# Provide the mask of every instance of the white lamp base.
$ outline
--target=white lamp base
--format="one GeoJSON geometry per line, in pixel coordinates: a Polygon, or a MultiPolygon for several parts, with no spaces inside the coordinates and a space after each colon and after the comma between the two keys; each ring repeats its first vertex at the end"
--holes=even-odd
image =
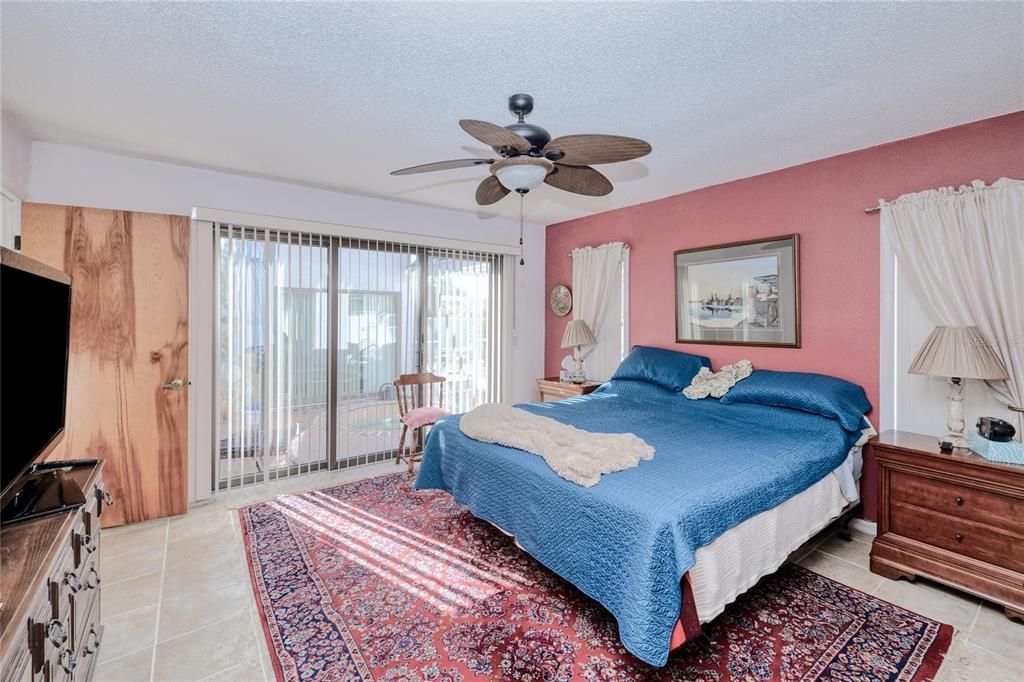
{"type": "Polygon", "coordinates": [[[965,382],[960,378],[951,378],[948,383],[948,396],[950,400],[947,417],[947,434],[946,439],[953,443],[954,447],[967,447],[967,442],[965,432],[965,424],[963,403],[965,395],[965,382]]]}
{"type": "Polygon", "coordinates": [[[572,383],[585,383],[586,379],[585,378],[583,366],[583,360],[580,355],[581,347],[577,346],[574,351],[574,374],[572,378],[572,383]]]}

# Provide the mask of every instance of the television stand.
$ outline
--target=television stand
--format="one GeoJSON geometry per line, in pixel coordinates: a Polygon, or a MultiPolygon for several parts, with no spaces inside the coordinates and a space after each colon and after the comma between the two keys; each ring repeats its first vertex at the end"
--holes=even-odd
{"type": "Polygon", "coordinates": [[[4,603],[0,611],[0,678],[3,682],[34,680],[89,682],[97,662],[103,636],[102,613],[101,515],[112,500],[103,486],[101,463],[57,469],[64,478],[73,481],[77,490],[85,492],[85,503],[67,512],[50,514],[0,528],[0,590],[4,603]]]}
{"type": "Polygon", "coordinates": [[[45,461],[33,466],[4,497],[0,514],[0,526],[76,509],[84,504],[86,499],[81,487],[67,472],[71,466],[96,465],[97,460],[45,461]]]}

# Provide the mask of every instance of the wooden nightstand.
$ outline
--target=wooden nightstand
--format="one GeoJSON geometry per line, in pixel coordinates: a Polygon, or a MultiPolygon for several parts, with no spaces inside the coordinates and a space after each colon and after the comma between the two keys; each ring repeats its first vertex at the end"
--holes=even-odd
{"type": "Polygon", "coordinates": [[[537,379],[537,384],[540,395],[540,402],[546,402],[555,401],[577,396],[586,395],[592,392],[602,385],[601,382],[588,382],[581,384],[559,381],[558,377],[537,379]]]}
{"type": "Polygon", "coordinates": [[[870,567],[873,572],[891,579],[925,577],[1003,605],[1007,615],[1024,621],[1024,467],[991,462],[964,448],[947,455],[938,451],[937,438],[897,431],[888,431],[871,441],[879,469],[879,506],[878,533],[871,550],[870,567]]]}

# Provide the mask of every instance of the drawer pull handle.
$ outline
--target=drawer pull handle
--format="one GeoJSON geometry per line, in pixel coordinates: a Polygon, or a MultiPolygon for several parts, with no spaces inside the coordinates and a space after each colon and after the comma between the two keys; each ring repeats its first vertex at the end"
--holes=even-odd
{"type": "Polygon", "coordinates": [[[955,533],[955,538],[958,543],[962,543],[963,541],[964,536],[960,533],[955,533]]]}
{"type": "Polygon", "coordinates": [[[95,626],[91,626],[84,648],[85,654],[93,654],[98,651],[101,641],[99,634],[95,631],[95,626]]]}
{"type": "Polygon", "coordinates": [[[82,539],[82,545],[86,551],[90,554],[95,553],[97,546],[95,541],[90,534],[85,534],[82,539]]]}
{"type": "Polygon", "coordinates": [[[78,578],[75,574],[71,572],[67,572],[65,575],[64,581],[72,593],[77,593],[81,588],[81,584],[78,578]]]}
{"type": "Polygon", "coordinates": [[[63,622],[57,619],[51,619],[47,625],[47,635],[51,643],[55,646],[60,646],[67,641],[67,632],[63,622]]]}
{"type": "Polygon", "coordinates": [[[113,506],[114,502],[113,498],[109,492],[103,489],[102,494],[102,499],[104,503],[108,506],[113,506]]]}
{"type": "Polygon", "coordinates": [[[955,496],[955,501],[958,506],[962,506],[964,502],[964,499],[960,496],[955,496]]]}
{"type": "Polygon", "coordinates": [[[95,566],[90,568],[90,571],[86,579],[86,587],[89,589],[94,589],[98,587],[100,583],[100,578],[95,566]]]}
{"type": "Polygon", "coordinates": [[[65,672],[69,674],[73,673],[77,665],[77,658],[71,649],[64,649],[61,654],[59,659],[60,665],[65,672]]]}

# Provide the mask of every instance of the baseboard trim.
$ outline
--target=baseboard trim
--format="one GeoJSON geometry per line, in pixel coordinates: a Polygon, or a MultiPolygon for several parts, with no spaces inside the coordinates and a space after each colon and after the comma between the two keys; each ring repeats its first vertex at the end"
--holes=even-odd
{"type": "Polygon", "coordinates": [[[850,520],[850,528],[866,535],[875,536],[877,535],[877,523],[858,518],[854,518],[850,520]]]}

